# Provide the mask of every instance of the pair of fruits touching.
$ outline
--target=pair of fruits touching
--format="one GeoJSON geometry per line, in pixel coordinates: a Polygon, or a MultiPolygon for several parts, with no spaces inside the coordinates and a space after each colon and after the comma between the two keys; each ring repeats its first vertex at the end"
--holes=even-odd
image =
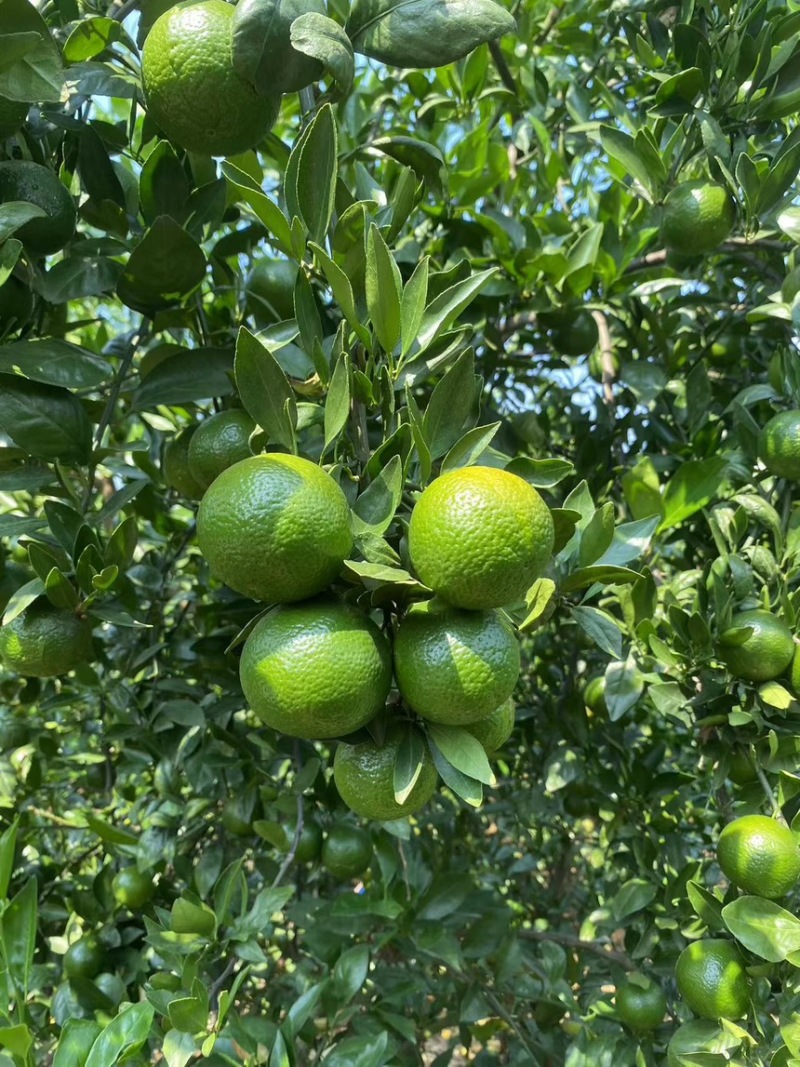
{"type": "MultiPolygon", "coordinates": [[[[725,826],[718,839],[717,857],[720,868],[734,886],[746,893],[772,899],[781,898],[795,888],[800,878],[800,849],[793,831],[773,819],[760,815],[745,815],[725,826]]],[[[751,987],[744,960],[735,942],[720,938],[708,938],[693,942],[682,951],[676,963],[676,978],[679,994],[694,1013],[704,1018],[738,1020],[748,1013],[750,1002],[751,987]]],[[[663,1019],[666,1008],[666,999],[659,985],[644,977],[635,974],[616,993],[616,1005],[619,1018],[634,1030],[648,1030],[657,1027],[663,1019]]]]}
{"type": "MultiPolygon", "coordinates": [[[[220,472],[203,496],[197,516],[198,543],[213,575],[241,594],[275,605],[259,620],[245,641],[240,663],[240,681],[249,704],[264,723],[291,736],[317,740],[347,737],[369,724],[385,707],[394,677],[406,706],[424,721],[469,729],[490,753],[504,743],[513,728],[513,705],[510,700],[520,669],[519,645],[510,623],[496,608],[518,601],[547,564],[553,551],[554,531],[549,509],[528,482],[506,471],[480,467],[464,468],[443,474],[422,492],[412,514],[408,534],[409,555],[419,578],[436,595],[394,618],[390,630],[383,630],[356,606],[329,593],[354,545],[349,504],[338,484],[316,464],[295,456],[269,452],[237,461],[220,472]]],[[[346,804],[363,816],[388,820],[419,810],[434,792],[438,776],[427,746],[415,783],[401,805],[394,796],[394,765],[412,726],[408,718],[396,715],[386,724],[381,741],[350,739],[338,745],[333,776],[346,804]]],[[[202,425],[188,441],[186,472],[198,486],[201,474],[199,455],[220,457],[197,447],[202,425]]]]}
{"type": "MultiPolygon", "coordinates": [[[[746,893],[771,899],[781,898],[795,888],[800,878],[800,849],[793,831],[773,819],[760,815],[745,815],[724,826],[717,843],[717,858],[720,868],[734,886],[746,893]]],[[[736,1020],[748,1013],[750,1001],[750,980],[738,947],[732,942],[721,939],[705,939],[690,944],[681,954],[675,967],[679,993],[695,1013],[706,1018],[736,1020]]]]}
{"type": "MultiPolygon", "coordinates": [[[[323,867],[336,879],[347,880],[362,876],[371,863],[373,851],[371,838],[368,832],[361,827],[346,822],[336,823],[325,834],[317,821],[307,816],[304,820],[295,848],[294,859],[300,863],[311,863],[321,860],[323,867]]],[[[251,837],[255,831],[252,820],[244,816],[236,800],[232,798],[224,805],[222,813],[222,825],[233,835],[239,837],[251,837]]],[[[283,839],[278,850],[287,853],[292,848],[296,834],[296,818],[289,818],[282,823],[283,839]]]]}

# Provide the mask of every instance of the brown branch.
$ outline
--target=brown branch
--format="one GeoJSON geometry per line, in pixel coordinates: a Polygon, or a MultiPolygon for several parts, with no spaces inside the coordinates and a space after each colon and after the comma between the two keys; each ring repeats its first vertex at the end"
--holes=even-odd
{"type": "Polygon", "coordinates": [[[615,400],[613,388],[613,384],[616,377],[616,369],[614,363],[614,348],[606,316],[602,311],[595,309],[591,313],[597,325],[600,350],[601,354],[602,382],[604,401],[613,416],[615,409],[615,400]]]}
{"type": "Polygon", "coordinates": [[[503,84],[513,96],[517,96],[518,92],[518,87],[503,54],[499,43],[495,40],[488,42],[489,50],[493,61],[503,84]]]}

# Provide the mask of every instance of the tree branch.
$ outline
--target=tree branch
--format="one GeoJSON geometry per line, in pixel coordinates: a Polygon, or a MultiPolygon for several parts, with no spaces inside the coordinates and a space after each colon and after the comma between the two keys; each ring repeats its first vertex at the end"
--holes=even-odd
{"type": "Polygon", "coordinates": [[[604,401],[612,415],[616,409],[613,385],[616,375],[616,369],[614,363],[614,349],[607,318],[603,312],[595,309],[591,313],[597,325],[600,350],[601,354],[602,382],[604,401]]]}
{"type": "Polygon", "coordinates": [[[542,942],[549,941],[568,947],[590,952],[603,958],[612,960],[629,971],[636,971],[639,967],[625,953],[606,948],[604,944],[598,942],[586,941],[574,935],[555,932],[544,932],[533,930],[517,930],[517,935],[523,939],[542,942]]]}

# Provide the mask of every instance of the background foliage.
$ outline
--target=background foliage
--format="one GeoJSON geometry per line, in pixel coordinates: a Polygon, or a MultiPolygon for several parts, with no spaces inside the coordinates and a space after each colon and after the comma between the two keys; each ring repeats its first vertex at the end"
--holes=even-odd
{"type": "Polygon", "coordinates": [[[797,812],[798,701],[788,682],[736,683],[720,664],[717,641],[738,606],[771,605],[795,628],[800,530],[791,487],[767,477],[756,461],[756,431],[775,410],[800,403],[796,342],[799,13],[795,3],[509,3],[517,28],[445,66],[430,14],[395,27],[391,54],[371,51],[361,6],[331,0],[327,14],[341,28],[315,91],[284,97],[280,120],[259,151],[221,162],[184,154],[161,139],[142,106],[139,47],[163,0],[103,8],[78,0],[52,0],[37,13],[25,0],[0,0],[0,94],[33,104],[23,131],[0,143],[0,159],[30,159],[54,167],[79,203],[79,231],[61,255],[31,260],[14,234],[32,214],[19,204],[0,205],[0,284],[24,286],[34,297],[29,316],[0,315],[0,535],[7,557],[27,570],[6,611],[6,622],[44,591],[58,606],[85,605],[95,623],[96,661],[53,683],[1,675],[0,1000],[0,1063],[106,1066],[118,1061],[221,1064],[443,1065],[464,1062],[556,1065],[655,1064],[687,1012],[674,995],[673,963],[688,937],[728,930],[747,948],[756,1004],[747,1025],[691,1022],[672,1049],[679,1064],[800,1063],[797,918],[731,908],[712,851],[721,824],[736,811],[797,812]],[[508,463],[539,487],[557,514],[560,543],[554,569],[529,598],[516,729],[487,788],[457,775],[413,824],[372,825],[375,858],[364,884],[343,884],[286,851],[299,815],[326,828],[347,815],[331,782],[329,746],[290,742],[258,726],[243,706],[232,645],[254,605],[212,584],[194,543],[194,508],[162,479],[164,439],[239,398],[275,444],[332,464],[360,520],[360,558],[346,568],[353,595],[372,605],[414,597],[402,537],[414,490],[444,466],[508,463]],[[738,205],[737,230],[712,256],[676,261],[659,240],[662,199],[676,181],[702,175],[726,184],[738,205]],[[668,991],[671,1021],[640,1041],[615,1018],[612,990],[634,968],[657,978],[668,991]],[[296,319],[279,325],[249,285],[253,263],[278,254],[306,265],[294,295],[296,319]],[[70,942],[92,930],[105,950],[104,979],[66,981],[61,961],[70,942]],[[155,899],[136,913],[115,904],[110,881],[126,862],[155,877],[155,899]],[[605,702],[587,708],[582,688],[595,674],[605,675],[605,702]],[[588,316],[588,346],[569,337],[588,316]]]}

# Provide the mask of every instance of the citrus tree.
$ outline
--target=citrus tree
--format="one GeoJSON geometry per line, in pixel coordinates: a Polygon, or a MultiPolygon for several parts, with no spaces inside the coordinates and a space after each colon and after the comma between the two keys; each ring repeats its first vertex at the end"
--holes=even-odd
{"type": "Polygon", "coordinates": [[[800,477],[800,356],[795,338],[800,233],[797,10],[772,2],[552,6],[532,0],[203,0],[0,1],[0,1067],[110,1067],[115,1063],[360,1067],[419,1065],[800,1065],[800,849],[800,656],[796,652],[800,527],[793,490],[800,477]]]}

